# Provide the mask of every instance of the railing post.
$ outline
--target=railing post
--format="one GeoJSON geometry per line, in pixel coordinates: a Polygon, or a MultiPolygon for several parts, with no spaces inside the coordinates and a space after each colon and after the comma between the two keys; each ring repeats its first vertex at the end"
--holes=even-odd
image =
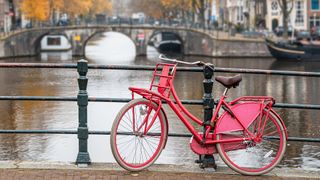
{"type": "MultiPolygon", "coordinates": [[[[204,88],[203,105],[204,111],[204,124],[203,137],[205,137],[205,127],[210,126],[211,126],[210,122],[213,115],[214,101],[214,99],[212,95],[213,83],[213,82],[212,78],[214,73],[213,68],[215,67],[204,66],[203,72],[204,74],[203,86],[204,88]]],[[[213,154],[206,154],[201,156],[200,157],[200,163],[201,163],[200,167],[202,168],[213,167],[215,170],[217,166],[216,167],[215,160],[213,154]]]]}
{"type": "Polygon", "coordinates": [[[204,122],[206,125],[210,125],[210,121],[213,115],[214,101],[212,94],[213,84],[213,79],[212,81],[213,73],[213,67],[204,66],[204,71],[203,69],[204,77],[203,83],[204,91],[203,101],[204,111],[204,122]]]}
{"type": "Polygon", "coordinates": [[[78,166],[82,166],[86,167],[87,165],[91,163],[90,157],[88,151],[88,136],[87,115],[88,97],[87,88],[88,78],[86,77],[88,70],[88,66],[87,61],[82,59],[78,61],[77,66],[77,70],[79,74],[78,82],[79,90],[77,97],[78,109],[78,117],[79,123],[78,128],[79,150],[77,157],[76,163],[78,166]]]}

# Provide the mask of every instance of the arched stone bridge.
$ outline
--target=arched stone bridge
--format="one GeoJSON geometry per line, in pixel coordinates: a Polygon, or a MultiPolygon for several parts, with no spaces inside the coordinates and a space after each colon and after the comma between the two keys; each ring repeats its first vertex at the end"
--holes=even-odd
{"type": "Polygon", "coordinates": [[[81,56],[85,56],[85,52],[84,50],[87,43],[90,39],[98,33],[109,32],[119,32],[128,36],[137,45],[137,55],[141,55],[146,54],[146,49],[148,41],[151,39],[156,32],[169,32],[174,33],[180,37],[183,45],[183,51],[185,55],[200,55],[204,56],[223,55],[227,56],[239,54],[243,55],[249,52],[252,55],[248,49],[255,49],[256,53],[264,55],[266,47],[260,42],[253,41],[251,42],[245,42],[247,47],[244,47],[244,42],[232,42],[224,40],[217,40],[213,35],[200,30],[176,27],[148,26],[138,26],[124,25],[118,26],[106,25],[104,26],[77,26],[55,27],[51,27],[28,29],[16,32],[0,39],[0,57],[9,57],[32,56],[39,54],[40,50],[40,41],[45,35],[52,34],[58,34],[65,35],[69,40],[72,46],[72,51],[73,55],[81,56]],[[144,34],[145,40],[141,43],[136,43],[138,34],[144,34]]]}
{"type": "MultiPolygon", "coordinates": [[[[17,32],[3,39],[0,45],[4,48],[0,48],[4,51],[0,53],[3,57],[18,56],[30,56],[38,54],[40,51],[40,42],[42,38],[46,35],[51,34],[59,34],[67,36],[72,46],[73,55],[85,56],[84,48],[89,40],[98,33],[108,32],[112,31],[122,33],[128,36],[137,46],[137,55],[146,54],[146,46],[149,40],[155,32],[171,32],[177,34],[181,39],[184,48],[184,52],[187,52],[191,54],[203,54],[203,51],[199,45],[202,43],[207,43],[206,46],[213,47],[210,35],[193,30],[182,28],[159,27],[145,26],[71,26],[69,27],[55,27],[45,28],[29,29],[17,32]],[[144,34],[145,39],[142,44],[137,42],[138,34],[144,34]],[[79,38],[74,38],[78,36],[79,38]]],[[[212,50],[208,49],[206,50],[208,53],[212,50]]]]}

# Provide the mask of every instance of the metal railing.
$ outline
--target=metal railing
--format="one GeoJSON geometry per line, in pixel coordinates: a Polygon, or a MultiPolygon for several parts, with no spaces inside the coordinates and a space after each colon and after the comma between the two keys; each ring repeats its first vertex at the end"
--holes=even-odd
{"type": "MultiPolygon", "coordinates": [[[[79,91],[77,97],[46,96],[0,96],[0,100],[9,100],[32,101],[73,101],[78,103],[78,129],[74,130],[0,130],[0,134],[78,134],[79,148],[76,164],[81,165],[87,165],[91,163],[91,160],[88,151],[88,146],[87,141],[89,134],[102,135],[109,135],[111,131],[89,131],[87,124],[87,110],[88,102],[119,102],[121,103],[128,102],[132,99],[126,98],[112,98],[92,97],[88,97],[87,88],[88,79],[87,76],[88,69],[119,70],[133,70],[154,71],[155,66],[122,65],[97,65],[87,64],[87,61],[83,60],[79,60],[77,64],[69,64],[21,63],[0,63],[0,68],[55,68],[76,69],[79,75],[78,80],[79,91]]],[[[316,77],[320,77],[320,73],[314,72],[281,71],[268,70],[250,69],[223,68],[215,67],[215,72],[236,73],[262,74],[275,75],[297,76],[316,77]]],[[[273,107],[282,108],[286,108],[309,109],[320,110],[320,105],[306,104],[299,104],[277,103],[273,107]]],[[[320,138],[289,137],[288,141],[307,142],[320,142],[320,138]]],[[[193,67],[178,67],[177,71],[196,72],[203,72],[203,68],[193,67]]],[[[195,105],[203,105],[203,100],[182,100],[182,104],[195,105]]],[[[176,137],[191,137],[191,134],[169,133],[169,136],[176,137]]]]}

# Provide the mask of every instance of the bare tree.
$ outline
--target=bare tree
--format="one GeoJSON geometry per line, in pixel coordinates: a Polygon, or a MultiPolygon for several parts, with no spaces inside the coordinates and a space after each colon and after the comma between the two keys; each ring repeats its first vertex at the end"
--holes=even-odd
{"type": "Polygon", "coordinates": [[[283,22],[284,33],[283,35],[286,40],[288,37],[288,26],[289,16],[292,11],[292,10],[294,6],[294,0],[278,0],[279,5],[281,9],[283,16],[282,22],[283,22]]]}
{"type": "Polygon", "coordinates": [[[192,0],[192,7],[195,13],[198,15],[201,26],[204,26],[205,22],[205,14],[206,6],[205,8],[206,2],[206,0],[192,0]]]}

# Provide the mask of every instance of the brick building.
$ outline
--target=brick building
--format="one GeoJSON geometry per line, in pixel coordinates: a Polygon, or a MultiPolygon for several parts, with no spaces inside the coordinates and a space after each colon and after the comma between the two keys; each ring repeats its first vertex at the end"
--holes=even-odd
{"type": "Polygon", "coordinates": [[[320,26],[320,0],[308,0],[308,10],[307,14],[308,18],[308,28],[310,29],[315,26],[318,27],[320,26]]]}

